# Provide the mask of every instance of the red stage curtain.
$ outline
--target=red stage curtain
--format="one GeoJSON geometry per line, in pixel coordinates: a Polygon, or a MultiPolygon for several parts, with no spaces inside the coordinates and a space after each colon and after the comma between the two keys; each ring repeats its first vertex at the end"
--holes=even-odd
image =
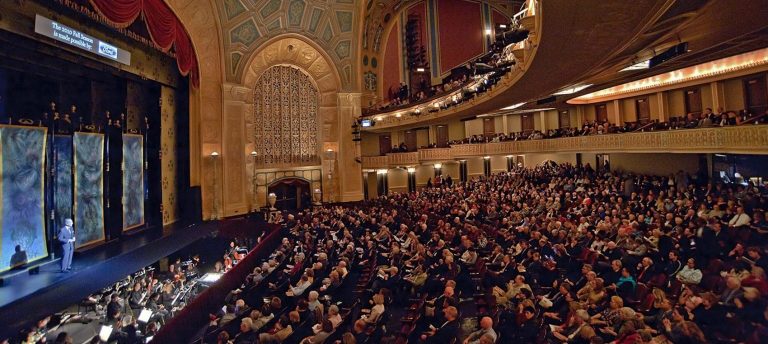
{"type": "Polygon", "coordinates": [[[187,75],[190,71],[194,62],[193,57],[193,49],[190,40],[181,23],[177,21],[176,26],[176,31],[175,49],[177,56],[177,64],[180,71],[183,75],[187,75]]]}
{"type": "Polygon", "coordinates": [[[97,12],[109,20],[114,27],[123,28],[127,27],[134,22],[141,12],[143,7],[143,0],[89,0],[97,12]]]}
{"type": "Polygon", "coordinates": [[[146,26],[153,42],[166,52],[173,46],[175,47],[177,63],[181,75],[189,75],[194,88],[199,86],[199,72],[196,60],[196,56],[189,37],[179,20],[163,0],[89,0],[96,11],[104,17],[114,26],[118,28],[124,28],[130,26],[138,16],[142,15],[146,26]]]}
{"type": "Polygon", "coordinates": [[[178,21],[173,13],[162,0],[144,0],[143,13],[143,17],[151,37],[153,41],[163,49],[169,50],[176,38],[176,29],[178,21]]]}

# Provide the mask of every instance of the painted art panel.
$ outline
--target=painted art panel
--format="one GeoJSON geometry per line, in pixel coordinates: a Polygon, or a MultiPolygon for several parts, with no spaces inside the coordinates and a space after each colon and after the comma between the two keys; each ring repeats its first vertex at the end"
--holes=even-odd
{"type": "Polygon", "coordinates": [[[0,205],[0,272],[4,270],[43,258],[48,255],[45,232],[44,193],[44,175],[46,140],[46,128],[0,126],[0,194],[2,198],[0,205]]]}
{"type": "Polygon", "coordinates": [[[54,227],[55,231],[64,226],[64,220],[67,218],[72,218],[73,194],[73,188],[72,167],[73,161],[72,136],[56,135],[53,142],[53,150],[55,165],[55,173],[53,189],[54,215],[55,222],[54,227]]]}
{"type": "Polygon", "coordinates": [[[74,221],[77,247],[81,247],[105,239],[103,198],[104,200],[104,175],[103,171],[104,161],[104,138],[103,134],[81,133],[76,133],[73,137],[75,175],[74,179],[75,191],[74,211],[75,217],[74,221]]]}
{"type": "Polygon", "coordinates": [[[123,137],[123,172],[122,176],[123,190],[123,197],[122,201],[123,209],[123,230],[127,230],[138,227],[144,224],[145,220],[144,215],[144,197],[143,140],[143,136],[139,135],[124,134],[123,137]]]}

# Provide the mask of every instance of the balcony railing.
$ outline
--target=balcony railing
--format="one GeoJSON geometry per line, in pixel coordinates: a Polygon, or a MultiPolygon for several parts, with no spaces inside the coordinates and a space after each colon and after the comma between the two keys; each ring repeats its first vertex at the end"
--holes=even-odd
{"type": "Polygon", "coordinates": [[[400,153],[388,153],[387,156],[389,158],[389,162],[390,166],[404,166],[418,164],[419,162],[419,153],[416,151],[412,152],[400,153]]]}
{"type": "Polygon", "coordinates": [[[450,160],[454,158],[451,152],[453,148],[447,147],[449,148],[440,148],[422,149],[418,150],[419,156],[419,161],[421,162],[450,160]]]}
{"type": "Polygon", "coordinates": [[[385,156],[362,157],[363,169],[372,169],[414,165],[459,159],[492,155],[505,155],[539,153],[571,153],[582,152],[605,153],[659,153],[722,153],[745,154],[768,154],[768,125],[744,125],[724,128],[710,128],[613,134],[548,139],[453,145],[449,148],[420,149],[416,152],[404,153],[392,153],[385,156]]]}

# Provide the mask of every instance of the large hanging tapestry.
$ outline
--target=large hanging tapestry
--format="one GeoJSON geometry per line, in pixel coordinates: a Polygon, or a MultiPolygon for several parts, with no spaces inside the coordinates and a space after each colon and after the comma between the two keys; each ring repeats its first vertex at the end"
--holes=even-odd
{"type": "Polygon", "coordinates": [[[55,135],[53,143],[53,151],[55,164],[53,192],[55,228],[55,231],[64,226],[64,220],[67,218],[72,218],[72,190],[73,186],[72,175],[72,163],[73,159],[72,144],[72,137],[67,135],[55,135]]]}
{"type": "Polygon", "coordinates": [[[298,69],[287,66],[274,66],[265,71],[263,75],[258,80],[254,90],[254,142],[260,165],[297,166],[315,164],[319,163],[318,151],[318,132],[317,123],[318,101],[318,92],[308,76],[298,69]]]}
{"type": "Polygon", "coordinates": [[[74,156],[75,176],[74,180],[75,190],[75,198],[74,207],[75,217],[74,221],[77,247],[81,247],[105,239],[103,202],[104,190],[104,176],[103,172],[104,156],[104,138],[103,134],[75,133],[74,137],[74,156]]]}
{"type": "Polygon", "coordinates": [[[44,194],[44,172],[46,141],[46,128],[0,126],[0,192],[2,199],[0,206],[0,272],[39,259],[48,256],[45,232],[44,194]]]}
{"type": "Polygon", "coordinates": [[[123,153],[123,172],[122,176],[123,196],[122,202],[123,206],[123,230],[128,230],[140,226],[144,224],[144,198],[143,151],[143,136],[139,135],[124,134],[122,151],[123,153]]]}

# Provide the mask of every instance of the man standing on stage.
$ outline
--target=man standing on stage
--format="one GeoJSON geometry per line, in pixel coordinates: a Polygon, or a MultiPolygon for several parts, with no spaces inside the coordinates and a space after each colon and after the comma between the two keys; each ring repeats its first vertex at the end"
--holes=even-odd
{"type": "Polygon", "coordinates": [[[71,266],[73,254],[74,249],[75,237],[73,229],[73,221],[70,219],[65,219],[64,223],[65,225],[60,230],[58,234],[58,239],[62,246],[63,253],[61,263],[61,272],[65,273],[71,270],[71,266]]]}

